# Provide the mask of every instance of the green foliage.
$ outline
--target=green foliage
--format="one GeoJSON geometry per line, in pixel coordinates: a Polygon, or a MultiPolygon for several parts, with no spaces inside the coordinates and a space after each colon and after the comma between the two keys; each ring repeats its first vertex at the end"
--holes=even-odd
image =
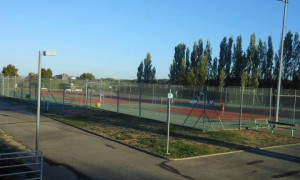
{"type": "Polygon", "coordinates": [[[29,73],[27,77],[30,78],[34,78],[32,79],[38,78],[38,74],[37,73],[29,72],[29,73]]]}
{"type": "Polygon", "coordinates": [[[137,76],[137,80],[139,83],[142,82],[143,78],[143,67],[144,69],[143,65],[144,67],[143,62],[141,62],[138,68],[137,76]]]}
{"type": "Polygon", "coordinates": [[[227,81],[231,80],[230,79],[230,74],[231,76],[230,70],[231,72],[232,58],[232,52],[233,40],[234,42],[233,37],[231,37],[228,39],[228,43],[226,45],[225,61],[225,72],[227,81]]]}
{"type": "Polygon", "coordinates": [[[241,78],[241,85],[242,87],[246,87],[248,83],[248,75],[246,71],[244,71],[241,78]]]}
{"type": "Polygon", "coordinates": [[[218,76],[217,72],[218,74],[218,67],[217,63],[218,59],[216,58],[214,58],[211,71],[211,79],[213,80],[213,84],[216,85],[217,85],[216,82],[217,78],[218,80],[217,74],[218,76]]]}
{"type": "Polygon", "coordinates": [[[200,87],[204,87],[205,82],[207,78],[207,72],[208,60],[207,55],[205,55],[201,57],[199,66],[198,71],[198,79],[200,87]]]}
{"type": "Polygon", "coordinates": [[[43,68],[41,70],[41,77],[43,78],[47,78],[48,79],[53,77],[53,74],[51,69],[49,67],[47,70],[43,68]]]}
{"type": "Polygon", "coordinates": [[[2,74],[5,76],[13,77],[16,76],[18,77],[19,76],[18,74],[18,70],[14,65],[10,64],[5,67],[3,67],[2,74]]]}
{"type": "Polygon", "coordinates": [[[220,72],[219,77],[219,87],[222,93],[223,88],[225,85],[225,80],[226,76],[225,72],[225,68],[223,67],[220,72]]]}
{"type": "Polygon", "coordinates": [[[91,73],[84,73],[81,75],[80,76],[78,79],[83,80],[92,80],[90,81],[95,80],[95,76],[91,73]]]}
{"type": "Polygon", "coordinates": [[[152,69],[152,62],[150,53],[147,53],[147,55],[145,59],[140,64],[138,68],[137,76],[137,80],[138,82],[142,82],[142,81],[146,83],[153,82],[155,81],[156,69],[154,66],[152,69]]]}
{"type": "Polygon", "coordinates": [[[182,73],[183,68],[181,67],[182,65],[182,60],[185,60],[186,52],[185,54],[186,46],[186,45],[182,43],[175,47],[175,50],[173,62],[170,67],[170,72],[169,74],[170,82],[174,84],[181,84],[181,75],[186,72],[185,68],[183,72],[182,73]]]}
{"type": "Polygon", "coordinates": [[[155,78],[156,69],[154,68],[152,68],[152,64],[151,57],[150,53],[147,53],[147,55],[145,59],[144,60],[144,67],[143,78],[145,83],[147,83],[152,82],[155,78]]]}
{"type": "Polygon", "coordinates": [[[293,55],[293,34],[290,30],[285,37],[284,43],[283,56],[282,66],[283,68],[282,76],[283,80],[287,80],[291,79],[292,75],[293,75],[293,71],[292,67],[293,67],[292,61],[293,55]]]}
{"type": "Polygon", "coordinates": [[[255,72],[254,77],[252,79],[252,85],[256,90],[259,86],[259,73],[258,68],[255,72]]]}
{"type": "MultiPolygon", "coordinates": [[[[174,59],[170,67],[170,74],[169,72],[170,83],[174,84],[195,85],[199,85],[206,81],[212,85],[217,85],[220,77],[221,69],[224,68],[225,76],[225,85],[232,86],[240,86],[242,81],[242,75],[246,70],[248,79],[245,86],[263,87],[267,88],[271,87],[278,78],[279,64],[279,53],[275,54],[274,52],[271,35],[266,42],[260,39],[256,43],[256,36],[253,32],[250,37],[250,42],[246,51],[243,50],[242,45],[242,37],[238,36],[234,42],[233,37],[228,38],[224,37],[220,44],[219,58],[212,59],[211,55],[212,53],[210,42],[208,40],[204,50],[203,45],[203,41],[200,39],[194,43],[191,53],[185,44],[181,43],[175,47],[174,59]],[[207,67],[205,80],[203,78],[203,69],[200,70],[201,66],[201,60],[205,54],[207,57],[207,67]]],[[[300,69],[300,44],[298,31],[294,35],[290,30],[285,37],[283,59],[282,84],[283,88],[297,87],[295,85],[300,69]]]]}
{"type": "Polygon", "coordinates": [[[227,39],[228,38],[224,37],[220,44],[219,60],[218,73],[220,76],[221,69],[225,68],[226,62],[225,63],[226,59],[226,51],[227,43],[227,39]]]}
{"type": "Polygon", "coordinates": [[[266,60],[265,75],[264,80],[265,78],[265,85],[268,87],[272,87],[273,66],[274,52],[273,48],[272,39],[270,35],[268,38],[268,47],[266,60]]]}
{"type": "Polygon", "coordinates": [[[249,74],[252,79],[255,73],[255,70],[258,68],[259,64],[258,56],[258,52],[256,44],[256,35],[254,34],[252,34],[250,38],[250,43],[247,50],[247,62],[246,69],[248,74],[248,76],[249,74]]]}

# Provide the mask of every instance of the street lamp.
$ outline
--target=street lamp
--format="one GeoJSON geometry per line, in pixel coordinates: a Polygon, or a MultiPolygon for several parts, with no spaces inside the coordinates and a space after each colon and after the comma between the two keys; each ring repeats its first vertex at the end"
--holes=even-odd
{"type": "Polygon", "coordinates": [[[285,28],[286,24],[286,16],[287,6],[288,0],[282,0],[284,3],[284,13],[283,22],[281,38],[281,42],[280,57],[280,61],[278,77],[277,90],[277,96],[276,107],[276,111],[275,122],[278,122],[279,109],[280,97],[281,81],[282,64],[283,58],[284,39],[285,28]]]}
{"type": "Polygon", "coordinates": [[[37,105],[37,109],[36,126],[36,151],[40,150],[39,149],[39,132],[40,116],[40,107],[41,91],[41,70],[42,56],[54,56],[56,55],[56,51],[50,50],[52,51],[39,51],[39,55],[38,70],[38,94],[37,105]]]}

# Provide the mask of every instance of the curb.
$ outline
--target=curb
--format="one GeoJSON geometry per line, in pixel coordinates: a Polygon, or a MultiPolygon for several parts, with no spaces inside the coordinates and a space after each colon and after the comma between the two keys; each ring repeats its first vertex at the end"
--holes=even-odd
{"type": "Polygon", "coordinates": [[[43,116],[51,119],[61,123],[72,127],[83,131],[94,135],[111,141],[115,142],[120,144],[131,148],[136,150],[150,155],[156,157],[161,158],[166,160],[170,160],[169,158],[153,153],[135,146],[127,144],[121,141],[114,139],[101,135],[98,134],[88,130],[74,125],[69,123],[65,122],[62,121],[47,115],[43,114],[43,116]]]}
{"type": "Polygon", "coordinates": [[[175,161],[188,160],[204,158],[208,157],[212,157],[217,156],[231,154],[245,152],[253,150],[263,150],[275,148],[286,147],[291,146],[300,145],[300,143],[295,143],[297,144],[290,144],[274,146],[259,148],[251,148],[248,150],[240,150],[227,152],[223,153],[219,153],[204,155],[191,157],[183,158],[171,158],[168,160],[175,161]]]}
{"type": "Polygon", "coordinates": [[[236,150],[238,151],[233,151],[221,153],[210,154],[206,155],[196,156],[184,158],[173,158],[169,160],[174,161],[189,160],[202,158],[209,157],[224,155],[237,153],[244,152],[245,152],[245,150],[236,150]]]}
{"type": "Polygon", "coordinates": [[[267,147],[259,148],[259,149],[263,150],[268,149],[277,148],[291,146],[300,145],[300,143],[295,143],[297,144],[292,144],[280,145],[267,147]]]}

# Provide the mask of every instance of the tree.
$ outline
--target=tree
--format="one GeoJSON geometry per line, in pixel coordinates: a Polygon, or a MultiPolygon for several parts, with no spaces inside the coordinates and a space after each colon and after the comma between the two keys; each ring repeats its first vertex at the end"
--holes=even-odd
{"type": "Polygon", "coordinates": [[[139,83],[143,81],[143,67],[144,69],[143,65],[144,67],[143,62],[141,62],[138,68],[137,76],[137,80],[139,83]]]}
{"type": "Polygon", "coordinates": [[[254,33],[253,33],[250,38],[250,43],[247,50],[247,72],[250,77],[253,78],[255,73],[255,70],[258,68],[259,64],[257,52],[257,47],[255,43],[256,43],[256,37],[254,33]]]}
{"type": "Polygon", "coordinates": [[[5,67],[3,67],[2,74],[5,76],[13,77],[16,76],[18,77],[19,76],[18,74],[18,70],[14,65],[10,64],[5,67]]]}
{"type": "Polygon", "coordinates": [[[208,82],[212,77],[211,78],[212,74],[211,76],[212,73],[212,51],[211,44],[209,40],[207,40],[206,46],[204,52],[204,56],[208,57],[207,58],[207,72],[208,82]]]}
{"type": "Polygon", "coordinates": [[[216,80],[217,82],[218,76],[217,78],[218,72],[218,67],[217,63],[218,59],[215,57],[213,61],[211,72],[211,78],[213,82],[213,85],[217,85],[216,80]]]}
{"type": "Polygon", "coordinates": [[[227,39],[228,38],[224,37],[220,44],[219,60],[218,72],[219,76],[220,74],[221,69],[225,68],[226,62],[226,55],[227,43],[227,39]]]}
{"type": "Polygon", "coordinates": [[[43,68],[41,70],[41,77],[43,78],[47,78],[48,79],[53,77],[53,75],[51,74],[53,74],[51,69],[49,67],[47,70],[43,68]]]}
{"type": "Polygon", "coordinates": [[[185,73],[185,69],[183,73],[182,70],[184,69],[181,67],[182,63],[182,60],[185,60],[186,52],[185,54],[186,46],[186,45],[182,43],[181,43],[175,47],[175,50],[173,62],[170,67],[170,72],[169,74],[170,82],[174,84],[181,84],[181,76],[184,72],[185,73]]]}
{"type": "Polygon", "coordinates": [[[153,66],[151,76],[151,80],[153,83],[156,82],[156,68],[154,67],[153,66]]]}
{"type": "Polygon", "coordinates": [[[198,61],[199,63],[201,59],[204,54],[204,49],[203,40],[200,38],[198,41],[198,61]]]}
{"type": "Polygon", "coordinates": [[[93,74],[89,73],[82,73],[84,74],[80,75],[79,79],[84,80],[92,80],[90,81],[95,80],[95,76],[93,74]]]}
{"type": "Polygon", "coordinates": [[[299,83],[300,83],[299,79],[300,81],[300,44],[299,35],[297,31],[294,36],[293,43],[293,66],[292,64],[293,70],[292,68],[293,74],[293,83],[292,81],[293,88],[298,89],[300,87],[299,83]]]}
{"type": "Polygon", "coordinates": [[[292,79],[293,71],[292,73],[292,69],[293,47],[293,33],[290,31],[286,34],[284,42],[283,57],[282,65],[283,69],[282,75],[283,79],[283,86],[287,86],[288,81],[292,79]]]}
{"type": "Polygon", "coordinates": [[[260,38],[258,44],[257,48],[258,58],[259,68],[255,70],[257,70],[260,69],[259,74],[261,79],[265,79],[266,74],[267,70],[267,52],[266,45],[260,38]]]}
{"type": "Polygon", "coordinates": [[[259,85],[259,72],[257,68],[252,79],[252,84],[255,89],[257,89],[259,85]]]}
{"type": "Polygon", "coordinates": [[[32,79],[38,78],[38,74],[37,73],[29,72],[29,73],[27,77],[30,78],[34,78],[32,79]]]}
{"type": "Polygon", "coordinates": [[[203,55],[205,56],[202,56],[200,62],[198,72],[198,79],[200,87],[204,87],[205,82],[207,78],[207,72],[208,60],[207,55],[203,55]]]}
{"type": "Polygon", "coordinates": [[[241,85],[243,88],[247,86],[248,82],[248,75],[246,71],[244,71],[241,78],[241,85]]]}
{"type": "Polygon", "coordinates": [[[265,76],[264,78],[266,83],[265,82],[266,87],[272,87],[272,82],[273,66],[274,51],[273,48],[272,39],[270,35],[268,38],[268,47],[266,60],[266,64],[265,71],[266,69],[265,76]]]}
{"type": "Polygon", "coordinates": [[[198,48],[199,48],[197,43],[195,42],[193,46],[193,50],[191,54],[191,65],[190,69],[192,70],[194,74],[196,74],[198,62],[198,48]]]}
{"type": "Polygon", "coordinates": [[[220,72],[219,77],[219,86],[221,93],[223,90],[224,85],[225,87],[225,80],[226,76],[225,72],[225,68],[223,67],[220,72]]]}
{"type": "Polygon", "coordinates": [[[144,60],[144,67],[143,78],[145,83],[153,82],[152,81],[156,78],[155,77],[156,70],[153,70],[152,65],[151,57],[150,53],[147,53],[146,58],[144,60]]]}
{"type": "Polygon", "coordinates": [[[231,72],[232,56],[232,51],[233,41],[233,37],[231,37],[228,39],[228,43],[226,44],[225,59],[225,69],[226,79],[227,83],[229,83],[231,78],[231,74],[230,70],[231,72]]]}
{"type": "Polygon", "coordinates": [[[152,69],[152,62],[150,53],[147,53],[146,58],[140,64],[138,68],[137,77],[138,82],[146,82],[144,83],[154,82],[155,80],[156,70],[154,66],[152,69]]]}
{"type": "Polygon", "coordinates": [[[275,85],[278,81],[279,71],[280,62],[279,57],[278,53],[279,54],[279,52],[277,53],[275,53],[274,60],[275,63],[274,72],[273,80],[276,81],[275,85]]]}
{"type": "Polygon", "coordinates": [[[190,61],[190,52],[189,48],[187,48],[186,53],[186,58],[185,56],[186,64],[186,76],[189,70],[191,65],[189,64],[191,64],[190,61]]]}
{"type": "Polygon", "coordinates": [[[180,73],[181,72],[180,80],[180,84],[185,85],[187,84],[187,75],[186,71],[187,67],[186,69],[186,63],[185,59],[182,59],[181,64],[180,68],[181,67],[180,73]]]}
{"type": "Polygon", "coordinates": [[[197,83],[196,76],[193,71],[194,70],[189,70],[187,74],[187,84],[190,85],[196,85],[197,83]]]}
{"type": "Polygon", "coordinates": [[[242,38],[243,37],[239,36],[236,38],[236,42],[234,46],[233,64],[232,74],[235,79],[235,85],[240,85],[241,79],[242,74],[245,69],[246,65],[245,60],[245,55],[242,48],[242,38]]]}

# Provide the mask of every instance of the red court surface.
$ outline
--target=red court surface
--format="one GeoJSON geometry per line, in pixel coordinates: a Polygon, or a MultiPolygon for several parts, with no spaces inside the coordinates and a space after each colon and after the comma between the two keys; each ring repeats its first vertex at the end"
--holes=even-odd
{"type": "MultiPolygon", "coordinates": [[[[218,119],[220,118],[221,120],[230,121],[239,120],[240,116],[240,112],[224,111],[214,110],[210,109],[206,109],[206,113],[209,119],[218,119]]],[[[204,111],[204,109],[194,108],[192,111],[192,108],[171,108],[171,113],[179,114],[188,116],[188,115],[196,117],[199,117],[204,111]]],[[[243,113],[242,120],[267,120],[268,118],[267,116],[256,114],[243,113]]],[[[68,97],[68,94],[65,94],[64,100],[67,101],[82,103],[85,101],[84,96],[78,97],[68,97]]],[[[101,103],[106,104],[117,104],[117,99],[113,98],[103,98],[101,103]]],[[[136,101],[133,101],[125,100],[119,99],[119,104],[137,104],[140,102],[136,101]]],[[[90,103],[96,104],[98,101],[99,103],[99,98],[93,98],[87,102],[90,103]]],[[[166,112],[167,112],[167,108],[156,108],[155,110],[166,112]]],[[[52,95],[59,95],[63,96],[63,92],[52,92],[52,95]]],[[[47,92],[43,92],[43,95],[49,95],[51,94],[47,92]]],[[[143,104],[147,104],[144,101],[143,104]]]]}
{"type": "MultiPolygon", "coordinates": [[[[205,111],[209,119],[219,119],[227,121],[235,120],[239,120],[239,118],[240,114],[236,112],[224,111],[219,111],[208,109],[205,110],[205,111]]],[[[204,112],[204,109],[200,109],[196,108],[192,110],[192,108],[171,108],[171,113],[174,113],[184,115],[188,115],[198,117],[204,112]]],[[[252,114],[243,113],[242,119],[245,120],[267,120],[268,118],[267,116],[252,114]]],[[[156,110],[167,112],[167,108],[159,108],[156,110]]]]}

